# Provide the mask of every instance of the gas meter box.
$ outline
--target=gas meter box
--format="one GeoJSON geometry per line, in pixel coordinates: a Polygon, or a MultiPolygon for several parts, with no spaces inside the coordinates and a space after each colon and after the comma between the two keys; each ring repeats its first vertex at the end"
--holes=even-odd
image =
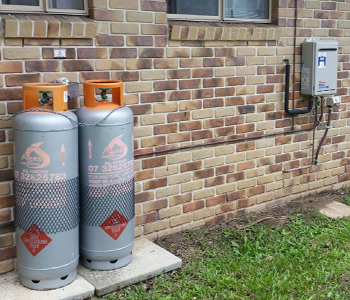
{"type": "Polygon", "coordinates": [[[305,95],[319,96],[336,94],[337,84],[337,74],[338,52],[338,41],[311,41],[302,43],[301,81],[301,93],[305,95]]]}

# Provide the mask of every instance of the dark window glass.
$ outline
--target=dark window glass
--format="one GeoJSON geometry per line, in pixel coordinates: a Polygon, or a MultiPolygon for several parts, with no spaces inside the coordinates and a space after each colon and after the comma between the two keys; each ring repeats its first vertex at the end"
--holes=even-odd
{"type": "Polygon", "coordinates": [[[218,0],[167,0],[168,9],[168,13],[173,14],[180,14],[197,15],[218,16],[218,0]]]}
{"type": "Polygon", "coordinates": [[[35,6],[39,6],[39,0],[2,0],[2,4],[9,5],[18,5],[35,6]]]}
{"type": "Polygon", "coordinates": [[[72,9],[83,10],[84,8],[84,1],[82,0],[52,0],[47,2],[49,2],[49,8],[66,9],[72,9]]]}
{"type": "Polygon", "coordinates": [[[228,18],[251,19],[269,19],[269,0],[225,0],[225,17],[228,18]]]}

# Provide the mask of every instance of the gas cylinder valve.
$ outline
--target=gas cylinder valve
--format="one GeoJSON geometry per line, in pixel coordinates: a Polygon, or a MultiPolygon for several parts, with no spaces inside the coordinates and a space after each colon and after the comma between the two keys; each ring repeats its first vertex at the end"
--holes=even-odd
{"type": "Polygon", "coordinates": [[[49,94],[47,93],[50,93],[50,91],[40,91],[38,92],[42,93],[42,98],[39,99],[39,103],[40,105],[44,105],[48,103],[50,101],[51,97],[47,95],[49,94]]]}
{"type": "Polygon", "coordinates": [[[100,88],[101,92],[101,95],[100,93],[102,100],[107,100],[108,98],[107,94],[107,90],[110,90],[107,88],[100,88]]]}

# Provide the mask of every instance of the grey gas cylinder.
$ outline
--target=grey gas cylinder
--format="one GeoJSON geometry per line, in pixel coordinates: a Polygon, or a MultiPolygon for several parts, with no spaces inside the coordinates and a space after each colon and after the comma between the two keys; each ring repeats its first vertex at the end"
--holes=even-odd
{"type": "Polygon", "coordinates": [[[15,147],[15,216],[18,271],[22,285],[33,289],[42,290],[62,287],[72,282],[77,276],[76,270],[79,260],[79,189],[78,154],[78,131],[75,114],[65,109],[66,105],[66,86],[61,84],[51,84],[39,83],[23,85],[23,100],[25,109],[29,109],[15,116],[13,124],[15,147]],[[43,105],[38,104],[38,95],[41,91],[46,97],[39,100],[43,105]],[[47,102],[57,102],[54,106],[47,102]]]}
{"type": "Polygon", "coordinates": [[[81,203],[80,240],[81,263],[86,267],[97,270],[108,270],[120,268],[128,264],[132,259],[132,250],[134,242],[134,174],[133,151],[133,115],[130,108],[123,106],[123,93],[121,81],[105,80],[98,81],[92,80],[84,82],[84,106],[77,111],[78,121],[83,124],[79,129],[79,144],[80,174],[81,184],[80,189],[81,203]],[[101,98],[97,103],[95,93],[96,88],[101,90],[101,98]],[[95,124],[92,126],[83,126],[85,124],[95,124]]]}

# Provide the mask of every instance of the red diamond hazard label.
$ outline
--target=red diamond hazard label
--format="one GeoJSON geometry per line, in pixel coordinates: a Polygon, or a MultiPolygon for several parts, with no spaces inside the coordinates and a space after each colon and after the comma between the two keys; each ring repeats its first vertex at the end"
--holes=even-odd
{"type": "Polygon", "coordinates": [[[22,234],[21,239],[28,250],[33,256],[35,256],[43,250],[52,240],[52,239],[45,234],[36,224],[32,224],[28,230],[22,234]]]}
{"type": "Polygon", "coordinates": [[[128,220],[120,213],[116,210],[103,222],[100,226],[103,230],[115,240],[119,239],[118,238],[122,233],[126,227],[128,223],[128,220]]]}

